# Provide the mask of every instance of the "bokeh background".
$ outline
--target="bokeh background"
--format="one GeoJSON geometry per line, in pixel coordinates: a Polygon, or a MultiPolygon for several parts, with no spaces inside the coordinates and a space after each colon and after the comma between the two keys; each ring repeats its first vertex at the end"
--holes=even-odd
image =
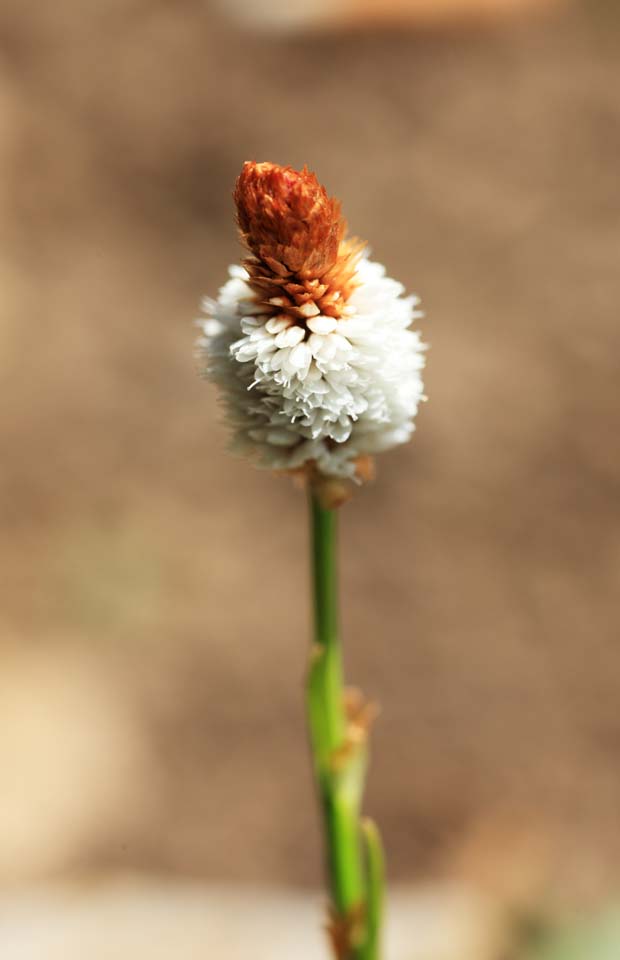
{"type": "MultiPolygon", "coordinates": [[[[304,499],[293,487],[229,458],[214,392],[195,375],[192,325],[202,293],[214,293],[239,253],[232,216],[231,185],[247,158],[310,166],[342,203],[353,233],[369,239],[375,256],[424,301],[428,397],[412,444],[381,458],[378,479],[342,511],[342,601],[349,677],[381,701],[366,807],[382,823],[393,883],[403,889],[468,890],[518,914],[596,908],[615,896],[620,878],[619,426],[620,11],[614,2],[583,0],[494,13],[495,3],[409,4],[287,5],[272,3],[211,5],[203,0],[63,0],[56,4],[3,0],[0,10],[0,266],[1,436],[0,942],[6,960],[140,955],[114,939],[123,923],[153,930],[151,913],[201,911],[201,892],[241,898],[213,908],[214,919],[231,912],[217,955],[229,960],[242,915],[256,944],[289,924],[319,922],[304,911],[305,892],[320,889],[319,829],[307,757],[301,689],[309,640],[304,499]],[[90,912],[98,943],[84,952],[87,922],[75,933],[82,907],[90,912]],[[254,898],[289,891],[268,903],[268,936],[254,898]],[[110,907],[110,883],[129,891],[110,907]]],[[[200,956],[215,927],[199,922],[186,957],[200,956]]],[[[404,959],[444,960],[449,952],[418,953],[412,929],[404,959]]],[[[177,957],[184,919],[160,956],[177,957]]],[[[478,947],[473,960],[500,960],[499,948],[478,947]]],[[[287,956],[301,955],[305,941],[293,938],[287,956]]]]}

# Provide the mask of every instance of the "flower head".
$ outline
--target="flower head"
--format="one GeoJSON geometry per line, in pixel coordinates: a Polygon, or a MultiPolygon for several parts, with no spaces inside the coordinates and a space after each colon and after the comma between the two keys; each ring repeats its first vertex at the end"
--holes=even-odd
{"type": "Polygon", "coordinates": [[[269,469],[303,472],[317,482],[324,478],[367,479],[371,455],[408,440],[414,428],[413,419],[424,393],[420,373],[425,361],[419,333],[408,328],[419,315],[416,297],[403,297],[404,287],[386,276],[383,266],[370,260],[361,242],[346,238],[339,202],[329,196],[314,174],[270,163],[247,162],[238,178],[234,195],[241,238],[249,253],[240,266],[230,267],[230,277],[215,300],[205,300],[200,349],[206,375],[220,386],[233,434],[233,448],[269,469]]]}

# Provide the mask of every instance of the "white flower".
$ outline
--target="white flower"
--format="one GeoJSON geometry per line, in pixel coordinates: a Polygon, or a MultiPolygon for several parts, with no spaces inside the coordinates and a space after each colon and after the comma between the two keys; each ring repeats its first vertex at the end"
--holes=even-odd
{"type": "Polygon", "coordinates": [[[233,435],[233,450],[251,458],[262,468],[292,471],[310,463],[325,476],[355,478],[357,458],[375,454],[409,440],[419,402],[424,399],[421,372],[424,365],[424,348],[418,332],[409,327],[422,314],[416,309],[418,298],[404,295],[402,284],[386,276],[383,266],[363,256],[356,261],[350,293],[338,317],[323,314],[310,298],[292,316],[290,311],[277,312],[277,298],[269,298],[269,312],[250,282],[252,278],[244,267],[234,266],[216,301],[207,299],[202,304],[207,317],[199,322],[202,330],[199,345],[203,373],[219,386],[233,435]]]}

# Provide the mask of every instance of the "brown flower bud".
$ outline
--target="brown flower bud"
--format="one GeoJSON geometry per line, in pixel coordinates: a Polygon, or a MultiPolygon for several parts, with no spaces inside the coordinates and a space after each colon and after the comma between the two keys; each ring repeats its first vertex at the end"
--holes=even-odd
{"type": "Polygon", "coordinates": [[[278,275],[295,274],[304,279],[321,277],[335,264],[346,226],[340,215],[340,203],[329,196],[314,174],[305,167],[300,171],[268,162],[246,161],[235,186],[234,196],[242,239],[254,255],[278,275]]]}

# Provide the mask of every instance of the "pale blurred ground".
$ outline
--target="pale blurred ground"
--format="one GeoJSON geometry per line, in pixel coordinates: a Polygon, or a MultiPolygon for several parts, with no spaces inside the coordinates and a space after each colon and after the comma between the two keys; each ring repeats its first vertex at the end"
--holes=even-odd
{"type": "Polygon", "coordinates": [[[413,444],[381,459],[378,482],[342,512],[342,589],[349,676],[385,705],[376,729],[367,807],[382,824],[394,881],[452,878],[506,900],[589,900],[618,888],[620,748],[618,612],[620,454],[618,281],[620,105],[619,10],[613,3],[568,4],[547,18],[434,32],[403,30],[270,37],[245,31],[198,1],[116,0],[51,4],[6,0],[0,8],[0,217],[1,474],[0,881],[5,889],[52,883],[135,872],[226,885],[317,887],[320,881],[319,838],[305,743],[301,688],[308,639],[304,503],[292,488],[227,457],[213,392],[193,372],[191,321],[203,292],[214,292],[237,253],[229,191],[246,157],[310,165],[342,200],[353,232],[370,239],[376,256],[425,301],[429,397],[413,444]]]}
{"type": "MultiPolygon", "coordinates": [[[[153,960],[176,960],[180,955],[190,960],[210,956],[239,960],[252,956],[253,960],[317,960],[326,956],[325,939],[318,922],[325,904],[321,898],[292,892],[251,890],[240,891],[125,877],[111,885],[35,891],[26,896],[5,896],[0,917],[0,940],[3,960],[122,960],[141,956],[153,960]]],[[[395,960],[495,960],[506,941],[501,918],[487,901],[456,888],[423,889],[392,891],[385,944],[386,955],[395,960]]]]}

